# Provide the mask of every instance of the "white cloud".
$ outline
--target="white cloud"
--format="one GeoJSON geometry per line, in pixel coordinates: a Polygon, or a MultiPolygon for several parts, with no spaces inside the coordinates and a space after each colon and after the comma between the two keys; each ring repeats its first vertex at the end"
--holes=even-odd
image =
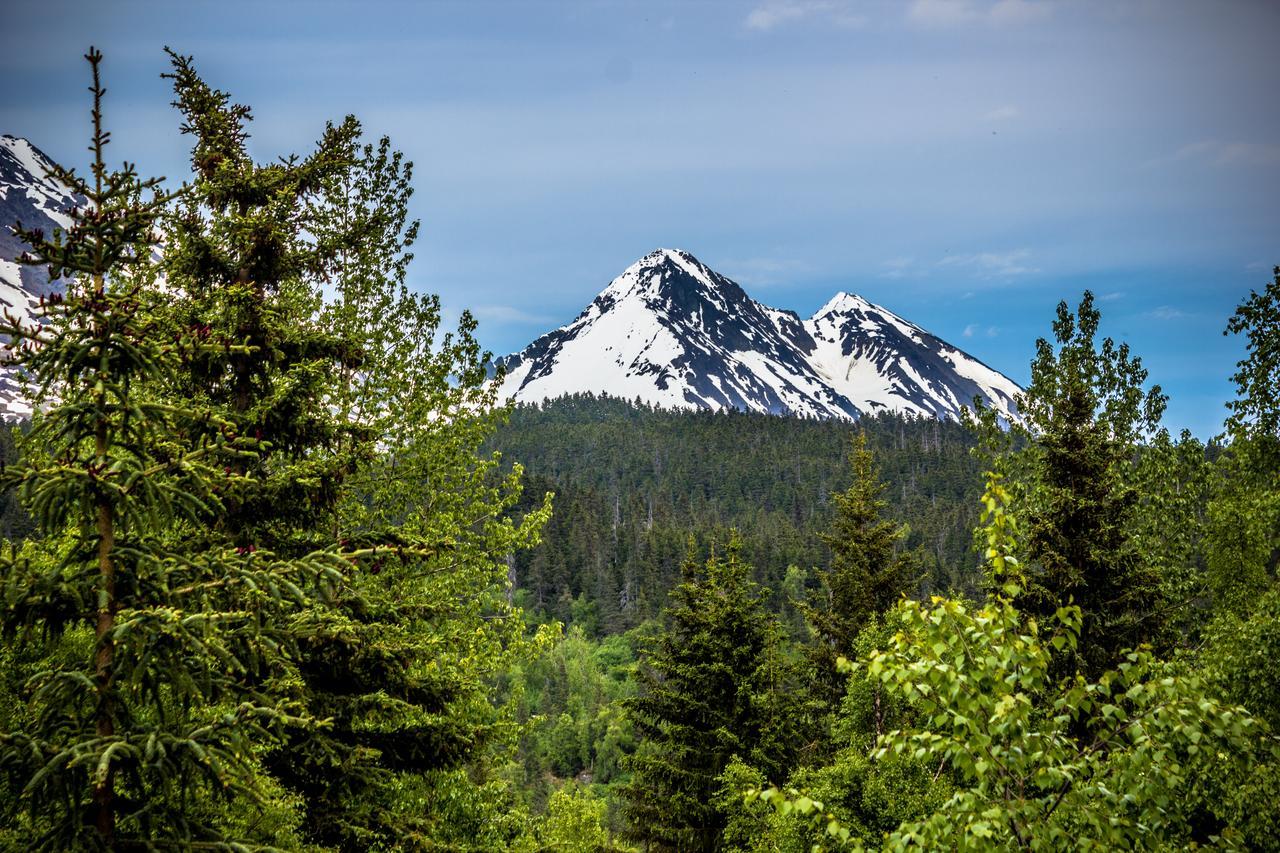
{"type": "Polygon", "coordinates": [[[981,324],[968,324],[963,331],[963,336],[970,339],[980,332],[990,339],[999,336],[999,327],[993,326],[987,326],[984,330],[981,324]]]}
{"type": "Polygon", "coordinates": [[[806,19],[819,19],[838,26],[853,28],[864,26],[868,21],[864,16],[854,13],[850,4],[844,0],[768,0],[755,8],[748,14],[743,24],[747,29],[765,32],[785,23],[806,19]]]}
{"type": "Polygon", "coordinates": [[[1182,318],[1188,315],[1184,312],[1171,306],[1163,305],[1144,313],[1143,316],[1149,319],[1162,320],[1167,321],[1182,318]]]}
{"type": "Polygon", "coordinates": [[[971,268],[983,276],[1015,276],[1039,272],[1038,268],[1030,266],[1027,262],[1031,255],[1030,250],[1025,248],[1004,252],[984,252],[949,256],[938,262],[938,266],[971,268]]]}
{"type": "Polygon", "coordinates": [[[1098,296],[1098,301],[1105,302],[1111,302],[1116,301],[1125,297],[1126,293],[1122,291],[1113,291],[1098,296]]]}
{"type": "Polygon", "coordinates": [[[994,109],[983,115],[983,119],[987,121],[1000,121],[1012,119],[1020,115],[1019,109],[1013,105],[1006,105],[994,109]]]}

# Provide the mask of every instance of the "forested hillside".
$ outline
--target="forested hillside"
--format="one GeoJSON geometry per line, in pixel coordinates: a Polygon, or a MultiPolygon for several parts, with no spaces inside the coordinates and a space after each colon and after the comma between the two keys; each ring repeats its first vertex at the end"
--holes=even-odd
{"type": "Polygon", "coordinates": [[[849,455],[853,437],[864,430],[888,488],[886,495],[894,516],[910,527],[900,547],[921,551],[923,571],[916,591],[975,591],[979,570],[971,545],[981,487],[981,466],[971,453],[974,435],[959,422],[891,415],[863,419],[857,424],[747,414],[664,410],[607,397],[574,396],[539,405],[517,406],[489,444],[524,467],[526,496],[554,492],[556,510],[538,547],[515,556],[511,578],[532,611],[569,624],[586,618],[588,634],[620,632],[658,613],[677,580],[690,535],[705,558],[712,541],[724,541],[730,529],[738,529],[742,554],[757,581],[769,589],[772,608],[785,611],[791,598],[817,583],[813,569],[826,566],[831,555],[818,537],[832,522],[831,495],[850,485],[849,455]]]}

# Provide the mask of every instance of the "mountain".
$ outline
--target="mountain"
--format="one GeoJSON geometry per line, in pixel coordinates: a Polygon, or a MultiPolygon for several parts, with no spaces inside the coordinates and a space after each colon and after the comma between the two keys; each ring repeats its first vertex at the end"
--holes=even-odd
{"type": "Polygon", "coordinates": [[[607,394],[667,408],[729,409],[803,417],[856,419],[860,414],[886,411],[953,420],[978,397],[1008,420],[1018,420],[1015,398],[1022,390],[1007,377],[916,325],[856,295],[841,292],[806,321],[790,311],[771,308],[752,299],[735,282],[715,272],[685,251],[660,249],[639,260],[610,283],[574,321],[537,339],[522,351],[497,361],[506,374],[500,393],[519,402],[540,402],[571,393],[607,394]]]}
{"type": "MultiPolygon", "coordinates": [[[[707,267],[687,252],[661,249],[636,262],[604,289],[575,321],[538,339],[522,351],[498,361],[507,373],[502,393],[523,402],[541,401],[576,392],[602,393],[668,408],[729,409],[816,418],[856,419],[860,414],[887,411],[951,419],[979,395],[1007,418],[1016,419],[1017,385],[981,362],[891,312],[852,294],[840,293],[809,319],[756,302],[737,284],[707,267]]],[[[46,269],[15,263],[25,247],[8,226],[16,222],[48,232],[70,226],[70,210],[86,201],[46,174],[53,162],[28,140],[0,135],[0,308],[27,322],[36,321],[40,299],[65,290],[63,281],[49,281],[46,269]]],[[[0,419],[27,417],[32,410],[13,371],[0,367],[0,419]]]]}
{"type": "MultiPolygon", "coordinates": [[[[46,268],[21,265],[15,261],[27,248],[8,227],[18,221],[26,228],[39,228],[50,234],[55,228],[67,228],[72,223],[68,211],[85,201],[60,183],[46,176],[53,161],[26,139],[3,135],[0,139],[0,307],[22,321],[33,322],[37,319],[40,298],[65,291],[61,280],[50,281],[46,268]]],[[[20,385],[11,370],[0,368],[0,418],[9,419],[31,415],[31,408],[22,395],[20,385]]]]}

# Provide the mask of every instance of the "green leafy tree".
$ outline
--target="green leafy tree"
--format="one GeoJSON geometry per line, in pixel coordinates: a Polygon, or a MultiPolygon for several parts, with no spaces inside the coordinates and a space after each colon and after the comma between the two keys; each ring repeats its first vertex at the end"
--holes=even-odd
{"type": "Polygon", "coordinates": [[[1238,365],[1238,369],[1232,378],[1238,388],[1238,397],[1227,405],[1232,413],[1228,422],[1230,432],[1237,435],[1248,434],[1260,440],[1268,440],[1270,453],[1280,452],[1280,383],[1277,379],[1280,370],[1280,267],[1274,267],[1272,281],[1268,283],[1261,293],[1254,291],[1238,306],[1223,334],[1242,334],[1246,337],[1247,356],[1238,365]]]}
{"type": "Polygon", "coordinates": [[[1167,400],[1158,387],[1142,390],[1148,374],[1126,345],[1105,337],[1099,346],[1095,341],[1100,315],[1088,290],[1074,314],[1061,302],[1053,326],[1055,342],[1039,339],[1030,385],[1020,405],[1032,440],[1020,459],[1030,480],[1026,532],[1026,552],[1032,564],[1017,606],[1034,616],[1050,616],[1071,602],[1080,608],[1083,620],[1077,643],[1063,655],[1094,678],[1121,660],[1123,651],[1160,638],[1166,620],[1159,576],[1133,541],[1132,527],[1138,496],[1129,473],[1139,439],[1154,432],[1167,400]]]}
{"type": "Polygon", "coordinates": [[[99,51],[86,55],[93,72],[93,161],[88,181],[60,168],[52,175],[88,199],[65,233],[18,232],[32,247],[24,262],[48,264],[54,277],[74,278],[65,298],[46,302],[44,324],[32,328],[8,321],[9,349],[29,372],[50,407],[33,425],[25,458],[5,471],[45,539],[3,557],[5,636],[44,644],[48,654],[23,687],[30,708],[19,718],[25,725],[0,734],[0,760],[14,793],[4,808],[26,813],[29,848],[52,850],[216,846],[237,840],[229,814],[245,802],[264,804],[258,748],[278,737],[284,723],[303,725],[277,689],[284,624],[311,590],[337,578],[338,557],[325,551],[292,560],[225,544],[192,552],[179,544],[202,533],[206,520],[223,509],[226,496],[247,486],[248,477],[231,469],[250,466],[256,447],[238,436],[233,425],[197,405],[160,397],[155,390],[174,386],[186,365],[215,349],[248,356],[252,346],[172,331],[159,307],[168,296],[156,284],[152,248],[164,196],[143,199],[159,181],[142,181],[129,165],[114,173],[105,165],[99,51]]]}
{"type": "MultiPolygon", "coordinates": [[[[992,523],[988,557],[991,574],[1009,577],[1003,588],[979,608],[936,597],[930,604],[906,602],[898,610],[903,626],[884,652],[871,653],[863,662],[867,673],[910,702],[917,712],[916,725],[890,732],[882,739],[878,756],[897,754],[945,761],[957,778],[957,791],[932,817],[903,824],[889,839],[890,844],[963,849],[1159,848],[1171,844],[1239,839],[1239,831],[1220,813],[1211,836],[1200,837],[1178,805],[1206,775],[1243,785],[1278,748],[1264,724],[1245,709],[1216,699],[1210,684],[1185,666],[1158,661],[1145,648],[1127,653],[1117,667],[1090,681],[1080,674],[1057,683],[1051,673],[1053,650],[1069,649],[1078,639],[1084,621],[1078,606],[1065,606],[1045,622],[1048,632],[1011,605],[1021,580],[1009,539],[992,523]]],[[[989,520],[1003,502],[989,491],[989,520]]]]}
{"type": "Polygon", "coordinates": [[[554,793],[549,801],[547,813],[540,822],[537,830],[538,850],[550,853],[592,853],[614,849],[604,825],[606,806],[605,802],[594,797],[587,791],[575,785],[569,785],[554,793]]]}
{"type": "Polygon", "coordinates": [[[1181,644],[1192,645],[1196,641],[1210,602],[1205,539],[1208,507],[1214,492],[1221,484],[1210,460],[1209,449],[1185,430],[1175,442],[1166,430],[1161,429],[1148,444],[1140,448],[1130,475],[1139,500],[1129,530],[1135,547],[1160,578],[1161,595],[1170,628],[1181,644]]]}
{"type": "Polygon", "coordinates": [[[1219,606],[1245,614],[1274,581],[1280,556],[1280,369],[1280,268],[1275,269],[1275,279],[1261,292],[1253,292],[1239,305],[1224,334],[1243,334],[1248,352],[1233,377],[1238,397],[1227,405],[1232,412],[1227,422],[1228,446],[1218,461],[1219,476],[1208,514],[1207,549],[1209,585],[1219,606]]]}

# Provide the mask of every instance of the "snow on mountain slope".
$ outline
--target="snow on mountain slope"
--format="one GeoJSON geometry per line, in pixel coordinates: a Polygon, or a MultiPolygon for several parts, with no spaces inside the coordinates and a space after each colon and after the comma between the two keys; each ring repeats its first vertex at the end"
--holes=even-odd
{"type": "Polygon", "coordinates": [[[953,420],[978,397],[1006,417],[1016,419],[1016,397],[1022,390],[1011,380],[910,322],[856,295],[840,293],[824,306],[805,324],[817,345],[812,358],[822,376],[862,412],[896,411],[953,420]]]}
{"type": "MultiPolygon", "coordinates": [[[[737,284],[717,274],[683,251],[659,250],[632,265],[609,285],[574,322],[537,340],[522,352],[501,360],[507,374],[502,391],[521,400],[542,400],[580,391],[600,392],[671,408],[734,409],[815,417],[853,417],[857,412],[825,383],[783,329],[787,320],[748,297],[737,284]]],[[[791,314],[793,331],[807,338],[799,321],[791,314]]]]}
{"type": "MultiPolygon", "coordinates": [[[[0,307],[24,322],[36,321],[40,297],[64,292],[64,282],[50,281],[45,268],[20,265],[15,261],[27,247],[10,228],[17,221],[27,228],[40,228],[50,235],[55,228],[68,228],[71,223],[69,209],[85,201],[46,174],[53,161],[27,140],[3,134],[0,138],[0,307]]],[[[0,368],[0,417],[9,418],[28,416],[32,410],[21,394],[20,384],[12,371],[0,368]]]]}
{"type": "Polygon", "coordinates": [[[659,249],[632,265],[606,288],[573,322],[536,340],[523,351],[498,361],[506,373],[501,393],[522,402],[538,402],[571,393],[602,393],[668,408],[729,409],[808,417],[854,419],[860,414],[887,411],[953,419],[979,395],[1008,419],[1017,420],[1015,397],[1021,391],[1011,380],[897,315],[856,296],[841,293],[805,322],[794,313],[767,307],[750,298],[736,283],[714,272],[685,251],[659,249]]]}

